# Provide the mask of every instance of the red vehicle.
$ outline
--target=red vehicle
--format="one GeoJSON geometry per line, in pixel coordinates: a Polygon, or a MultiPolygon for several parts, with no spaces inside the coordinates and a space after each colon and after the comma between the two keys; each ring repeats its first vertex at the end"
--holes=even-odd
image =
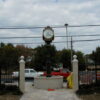
{"type": "MultiPolygon", "coordinates": [[[[63,72],[59,71],[61,72],[51,72],[51,75],[54,76],[64,76],[62,77],[67,78],[70,74],[70,72],[63,72]]],[[[43,75],[46,76],[47,74],[45,71],[43,75]]]]}

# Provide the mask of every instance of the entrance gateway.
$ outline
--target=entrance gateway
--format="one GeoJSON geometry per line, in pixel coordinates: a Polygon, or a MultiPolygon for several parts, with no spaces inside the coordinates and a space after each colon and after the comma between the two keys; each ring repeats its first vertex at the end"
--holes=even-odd
{"type": "MultiPolygon", "coordinates": [[[[50,55],[51,54],[47,55],[46,65],[47,69],[47,71],[46,69],[47,75],[45,76],[41,76],[34,78],[34,84],[35,88],[46,89],[53,89],[62,88],[63,86],[63,77],[61,76],[51,76],[51,63],[52,63],[50,59],[50,55]]],[[[43,33],[43,39],[45,42],[47,49],[46,47],[47,51],[49,51],[51,43],[54,39],[54,30],[49,26],[48,26],[44,28],[43,33]]]]}

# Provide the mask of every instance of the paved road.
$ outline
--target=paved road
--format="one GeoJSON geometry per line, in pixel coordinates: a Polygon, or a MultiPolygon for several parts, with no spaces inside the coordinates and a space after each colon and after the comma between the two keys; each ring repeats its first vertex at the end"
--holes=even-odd
{"type": "Polygon", "coordinates": [[[43,90],[41,89],[36,89],[33,87],[31,82],[26,82],[26,91],[24,95],[22,96],[20,100],[79,100],[77,96],[75,94],[71,89],[63,89],[65,88],[61,89],[58,89],[54,91],[43,90]]]}

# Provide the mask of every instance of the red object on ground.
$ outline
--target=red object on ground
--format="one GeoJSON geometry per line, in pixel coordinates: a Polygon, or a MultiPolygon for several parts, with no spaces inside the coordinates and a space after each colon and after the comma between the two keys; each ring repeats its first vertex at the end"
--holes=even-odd
{"type": "Polygon", "coordinates": [[[55,91],[55,89],[48,89],[48,91],[55,91]]]}
{"type": "MultiPolygon", "coordinates": [[[[52,72],[51,75],[54,76],[60,76],[67,77],[71,74],[67,72],[66,73],[64,72],[52,72]]],[[[47,74],[45,71],[43,75],[46,76],[47,74]]]]}

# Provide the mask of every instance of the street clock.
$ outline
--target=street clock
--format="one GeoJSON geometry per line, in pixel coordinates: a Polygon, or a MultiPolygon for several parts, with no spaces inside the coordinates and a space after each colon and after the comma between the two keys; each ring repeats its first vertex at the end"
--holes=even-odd
{"type": "Polygon", "coordinates": [[[53,39],[54,41],[54,30],[49,26],[45,27],[45,29],[43,31],[43,40],[48,44],[52,42],[53,39]]]}

